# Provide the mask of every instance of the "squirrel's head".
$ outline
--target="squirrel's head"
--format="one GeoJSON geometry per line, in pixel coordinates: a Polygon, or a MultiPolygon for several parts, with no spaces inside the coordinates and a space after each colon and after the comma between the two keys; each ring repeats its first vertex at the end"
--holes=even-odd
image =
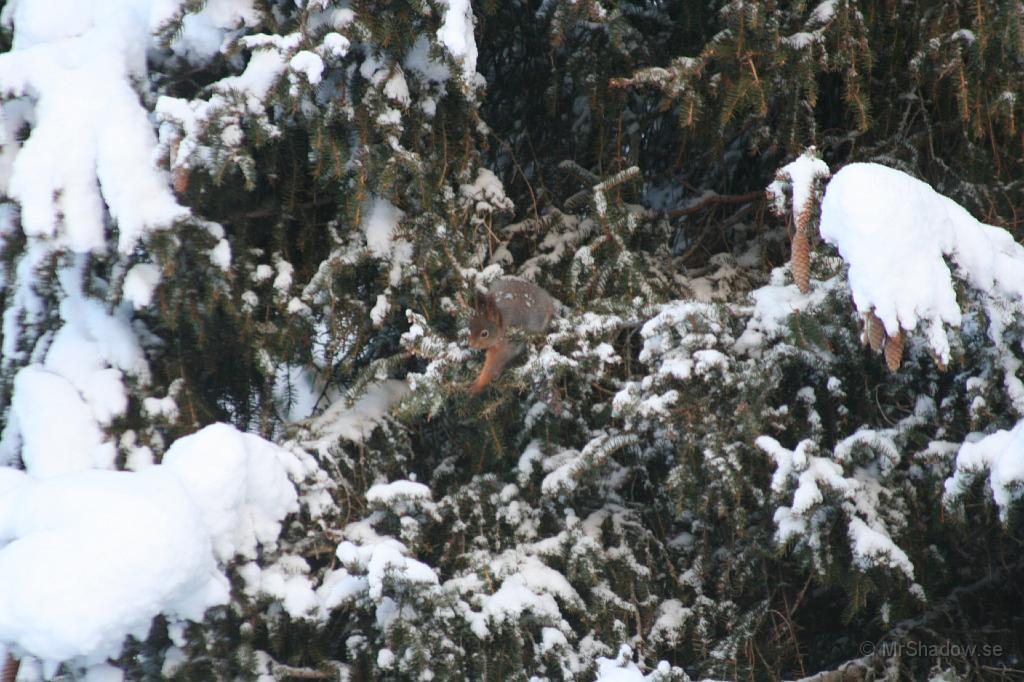
{"type": "Polygon", "coordinates": [[[471,348],[486,349],[496,345],[504,336],[504,328],[501,313],[492,294],[484,294],[476,292],[474,300],[474,311],[469,323],[469,344],[471,348]]]}

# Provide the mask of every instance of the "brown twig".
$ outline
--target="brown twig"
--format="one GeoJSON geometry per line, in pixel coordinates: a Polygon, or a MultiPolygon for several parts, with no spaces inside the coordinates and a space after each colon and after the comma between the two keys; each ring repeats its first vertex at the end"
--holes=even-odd
{"type": "Polygon", "coordinates": [[[540,220],[538,199],[533,187],[517,159],[512,145],[496,135],[492,133],[492,136],[498,143],[502,147],[509,153],[509,157],[519,175],[523,180],[530,195],[535,219],[540,220]]]}
{"type": "Polygon", "coordinates": [[[744,194],[736,195],[724,195],[712,194],[694,203],[684,207],[678,208],[668,212],[668,217],[673,218],[685,215],[696,213],[712,205],[723,204],[732,204],[745,203],[759,200],[764,198],[764,190],[756,190],[744,194]]]}

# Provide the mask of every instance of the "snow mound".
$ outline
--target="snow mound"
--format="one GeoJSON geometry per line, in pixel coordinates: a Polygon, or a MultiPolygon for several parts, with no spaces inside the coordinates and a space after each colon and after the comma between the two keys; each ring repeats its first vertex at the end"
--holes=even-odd
{"type": "Polygon", "coordinates": [[[298,510],[297,494],[288,477],[288,470],[296,471],[299,466],[293,455],[256,435],[240,432],[227,424],[213,424],[194,434],[175,441],[164,456],[163,467],[175,473],[186,485],[199,509],[205,526],[211,537],[218,558],[226,562],[237,554],[252,559],[256,558],[257,545],[272,546],[280,533],[280,522],[287,514],[298,510]]]}
{"type": "Polygon", "coordinates": [[[156,169],[156,136],[132,83],[146,80],[146,50],[152,45],[151,20],[156,20],[143,3],[125,0],[97,3],[82,3],[71,0],[14,3],[2,16],[14,26],[13,50],[0,56],[0,95],[30,97],[34,104],[34,127],[14,159],[7,185],[0,190],[20,203],[24,233],[30,237],[56,240],[77,253],[106,249],[105,208],[119,229],[119,251],[128,254],[147,231],[164,227],[189,213],[173,199],[166,174],[156,169]]]}
{"type": "Polygon", "coordinates": [[[911,332],[920,324],[925,327],[929,346],[942,363],[949,362],[949,345],[943,325],[959,326],[962,318],[947,257],[960,275],[974,288],[1007,301],[1019,310],[1024,299],[1024,249],[1003,229],[979,222],[957,203],[933,190],[929,185],[898,170],[871,163],[855,163],[841,169],[827,186],[822,205],[821,236],[836,247],[849,265],[849,282],[857,309],[864,315],[872,311],[881,319],[889,336],[895,336],[901,328],[911,332]]]}
{"type": "Polygon", "coordinates": [[[61,271],[60,280],[65,296],[60,305],[60,314],[65,323],[55,334],[42,361],[26,365],[16,375],[7,425],[0,440],[0,462],[14,462],[20,457],[30,474],[42,477],[96,468],[112,468],[116,453],[113,443],[106,438],[102,429],[126,411],[128,402],[123,376],[129,374],[142,384],[148,383],[150,375],[145,356],[131,327],[127,311],[122,308],[109,314],[101,302],[87,297],[80,290],[81,268],[71,267],[61,271]]]}
{"type": "Polygon", "coordinates": [[[366,491],[366,498],[369,505],[392,506],[396,501],[411,500],[431,500],[431,492],[429,487],[417,482],[406,480],[398,480],[390,483],[373,485],[366,491]]]}
{"type": "Polygon", "coordinates": [[[257,543],[272,545],[276,540],[283,517],[297,508],[296,493],[287,473],[291,455],[266,441],[218,423],[173,443],[162,464],[135,472],[81,471],[40,479],[13,469],[0,467],[0,646],[52,663],[74,659],[88,665],[119,654],[125,635],[146,637],[153,617],[162,613],[173,619],[200,619],[207,608],[229,601],[229,582],[218,566],[237,552],[254,557],[257,543]]]}

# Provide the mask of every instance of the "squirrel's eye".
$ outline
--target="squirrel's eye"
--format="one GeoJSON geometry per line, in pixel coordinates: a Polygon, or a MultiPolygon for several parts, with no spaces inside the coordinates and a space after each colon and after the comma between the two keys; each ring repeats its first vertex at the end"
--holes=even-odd
{"type": "Polygon", "coordinates": [[[482,338],[487,338],[489,335],[489,331],[485,329],[481,331],[480,336],[482,338]]]}

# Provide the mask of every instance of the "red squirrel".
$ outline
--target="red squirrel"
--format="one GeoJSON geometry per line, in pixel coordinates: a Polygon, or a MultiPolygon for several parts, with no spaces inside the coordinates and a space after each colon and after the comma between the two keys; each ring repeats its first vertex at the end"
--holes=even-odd
{"type": "Polygon", "coordinates": [[[546,330],[555,312],[555,300],[547,291],[533,283],[516,279],[499,279],[493,283],[486,294],[476,293],[474,301],[474,313],[469,322],[469,344],[471,348],[486,349],[485,362],[479,375],[470,388],[471,393],[477,394],[491,381],[501,373],[508,361],[522,349],[521,345],[510,342],[506,335],[506,330],[515,328],[530,332],[541,332],[546,330]]]}

